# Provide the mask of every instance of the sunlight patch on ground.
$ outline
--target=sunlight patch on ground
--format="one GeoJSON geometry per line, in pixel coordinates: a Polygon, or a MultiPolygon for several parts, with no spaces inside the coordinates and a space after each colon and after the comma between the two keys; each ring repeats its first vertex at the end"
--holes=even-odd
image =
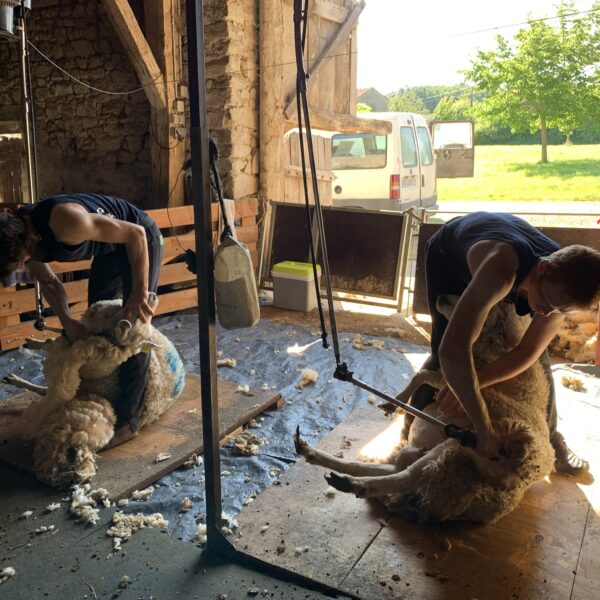
{"type": "Polygon", "coordinates": [[[395,415],[389,426],[381,433],[366,444],[359,452],[359,458],[365,460],[382,462],[389,458],[394,449],[397,447],[400,441],[400,435],[404,422],[404,415],[395,415]]]}
{"type": "Polygon", "coordinates": [[[301,346],[296,342],[294,345],[287,348],[286,353],[292,355],[302,355],[307,349],[316,344],[322,343],[321,338],[307,344],[301,346]]]}
{"type": "Polygon", "coordinates": [[[598,427],[600,420],[600,378],[572,369],[567,365],[553,365],[553,373],[557,399],[558,419],[558,430],[563,434],[568,445],[578,454],[590,462],[590,475],[584,475],[574,478],[576,484],[597,514],[600,514],[600,431],[598,427]],[[566,388],[562,383],[562,378],[564,374],[575,375],[584,385],[586,392],[579,392],[566,388]]]}
{"type": "Polygon", "coordinates": [[[385,316],[396,314],[397,312],[396,308],[391,308],[379,306],[375,306],[364,304],[360,304],[353,302],[339,301],[340,309],[347,312],[385,316]]]}

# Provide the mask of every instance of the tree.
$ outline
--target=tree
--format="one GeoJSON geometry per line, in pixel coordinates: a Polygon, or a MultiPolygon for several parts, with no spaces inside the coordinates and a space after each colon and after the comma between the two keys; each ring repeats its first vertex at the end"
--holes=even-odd
{"type": "Polygon", "coordinates": [[[435,119],[442,120],[460,120],[469,118],[471,115],[471,102],[469,98],[462,97],[460,98],[455,98],[451,96],[444,96],[439,101],[431,114],[435,119]]]}
{"type": "Polygon", "coordinates": [[[407,112],[427,115],[429,112],[425,105],[414,90],[407,87],[406,89],[388,94],[388,110],[396,112],[407,112]]]}
{"type": "Polygon", "coordinates": [[[476,59],[471,61],[471,69],[464,72],[467,83],[474,85],[474,91],[486,93],[484,97],[474,108],[476,116],[485,122],[509,127],[513,133],[520,131],[540,132],[542,163],[548,162],[547,147],[547,129],[555,126],[569,137],[575,128],[600,115],[599,89],[600,79],[598,68],[600,61],[600,2],[595,3],[592,11],[582,16],[573,16],[577,9],[568,1],[557,8],[559,18],[557,27],[550,25],[550,21],[530,20],[527,27],[521,29],[515,34],[513,45],[501,36],[497,36],[497,49],[488,51],[478,51],[476,59]]]}
{"type": "Polygon", "coordinates": [[[372,107],[366,103],[358,102],[356,105],[356,111],[357,113],[362,112],[372,112],[372,107]]]}

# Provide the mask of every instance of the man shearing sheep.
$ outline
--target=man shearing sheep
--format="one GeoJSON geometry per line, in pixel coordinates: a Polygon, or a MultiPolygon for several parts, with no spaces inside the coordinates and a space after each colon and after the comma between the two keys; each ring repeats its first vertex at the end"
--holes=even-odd
{"type": "MultiPolygon", "coordinates": [[[[423,368],[441,369],[447,384],[438,394],[438,403],[449,418],[462,407],[474,426],[479,451],[491,458],[498,454],[500,439],[490,418],[480,390],[497,382],[509,379],[522,372],[544,353],[567,313],[598,306],[600,294],[600,252],[588,247],[575,245],[562,248],[524,220],[509,214],[477,212],[448,221],[428,241],[426,255],[426,276],[428,301],[432,322],[431,353],[423,368]],[[492,307],[504,299],[514,302],[518,315],[532,314],[531,323],[517,347],[476,373],[471,350],[492,307]],[[441,294],[459,294],[460,299],[449,321],[436,310],[436,299],[441,294]]],[[[590,465],[571,451],[558,431],[555,394],[552,386],[547,415],[551,441],[556,457],[555,467],[558,472],[575,473],[587,470],[590,465]]],[[[423,386],[412,395],[411,404],[421,409],[433,400],[433,387],[423,386]]],[[[408,418],[404,433],[406,437],[412,418],[408,418]]]]}
{"type": "MultiPolygon", "coordinates": [[[[88,288],[88,303],[123,297],[123,318],[130,320],[139,319],[146,323],[154,312],[149,303],[149,293],[157,290],[163,247],[163,239],[157,226],[148,215],[125,200],[106,195],[77,193],[52,196],[37,203],[19,208],[14,215],[0,214],[0,277],[5,277],[24,265],[39,282],[42,293],[59,319],[68,338],[73,341],[88,335],[85,327],[71,315],[64,286],[47,263],[52,261],[69,262],[92,259],[88,288]]],[[[134,436],[138,430],[137,419],[141,411],[150,359],[150,354],[138,353],[120,367],[119,377],[122,395],[115,408],[117,423],[113,445],[134,436]]]]}

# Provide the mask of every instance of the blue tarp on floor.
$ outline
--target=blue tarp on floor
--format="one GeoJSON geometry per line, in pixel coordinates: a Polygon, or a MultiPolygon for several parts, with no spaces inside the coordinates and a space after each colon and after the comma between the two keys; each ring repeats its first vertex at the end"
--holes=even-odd
{"type": "MultiPolygon", "coordinates": [[[[217,347],[221,358],[232,358],[237,360],[236,368],[221,367],[218,372],[218,377],[259,390],[263,385],[280,392],[286,402],[282,408],[264,413],[259,419],[260,427],[249,430],[259,438],[266,438],[269,444],[261,446],[259,456],[234,456],[231,447],[223,447],[221,454],[223,512],[232,517],[240,511],[245,500],[258,494],[277,480],[277,476],[297,460],[292,435],[299,424],[304,437],[311,443],[317,442],[367,400],[369,393],[333,378],[335,363],[333,350],[322,348],[320,332],[269,320],[261,320],[255,328],[232,331],[217,328],[217,347]],[[302,368],[309,368],[319,373],[318,381],[301,390],[297,388],[302,368]]],[[[354,333],[341,332],[339,336],[341,357],[358,378],[392,395],[404,387],[409,379],[425,358],[428,349],[390,337],[375,338],[364,335],[364,341],[374,340],[385,343],[383,349],[367,345],[361,351],[353,347],[354,333]]],[[[197,523],[205,521],[203,466],[192,469],[179,469],[159,480],[151,498],[146,502],[131,501],[125,510],[129,512],[160,513],[169,520],[169,530],[180,539],[189,540],[195,535],[197,523]],[[184,497],[188,497],[194,504],[188,513],[180,513],[179,508],[184,497]]],[[[192,311],[155,319],[154,324],[174,342],[184,359],[188,373],[199,373],[198,330],[196,313],[192,311]]],[[[3,353],[0,359],[0,377],[13,372],[35,383],[44,383],[41,374],[42,354],[22,348],[3,353]]],[[[15,394],[15,388],[2,384],[0,388],[0,401],[15,394]]]]}

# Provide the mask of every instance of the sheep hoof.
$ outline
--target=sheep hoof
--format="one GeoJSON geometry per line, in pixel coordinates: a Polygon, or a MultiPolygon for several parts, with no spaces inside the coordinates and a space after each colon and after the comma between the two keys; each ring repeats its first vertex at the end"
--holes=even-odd
{"type": "Polygon", "coordinates": [[[302,456],[308,456],[309,452],[309,444],[305,440],[301,438],[299,426],[297,426],[294,438],[295,449],[297,453],[302,456]]]}
{"type": "Polygon", "coordinates": [[[341,476],[331,471],[328,477],[326,474],[325,478],[331,487],[345,493],[354,493],[356,497],[361,498],[366,496],[366,490],[365,486],[353,482],[349,476],[341,476]]]}
{"type": "Polygon", "coordinates": [[[132,439],[137,436],[139,432],[134,431],[130,425],[124,425],[116,431],[114,435],[106,445],[101,450],[106,450],[112,448],[132,439]]]}

